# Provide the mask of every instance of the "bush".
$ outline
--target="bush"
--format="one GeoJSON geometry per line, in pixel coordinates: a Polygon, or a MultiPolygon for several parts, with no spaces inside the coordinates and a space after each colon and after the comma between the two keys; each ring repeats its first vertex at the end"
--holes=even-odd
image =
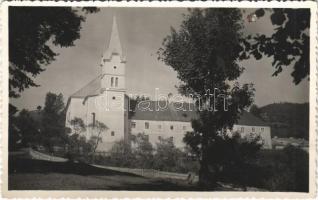
{"type": "Polygon", "coordinates": [[[286,148],[280,151],[276,151],[268,152],[262,156],[265,162],[263,164],[263,169],[265,176],[262,182],[265,188],[274,191],[287,191],[304,192],[308,192],[309,188],[309,156],[307,152],[301,149],[291,146],[287,146],[286,148]]]}

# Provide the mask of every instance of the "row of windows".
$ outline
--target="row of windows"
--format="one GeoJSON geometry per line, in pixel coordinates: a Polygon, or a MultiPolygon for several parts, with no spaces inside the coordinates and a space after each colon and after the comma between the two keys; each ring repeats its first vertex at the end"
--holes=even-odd
{"type": "MultiPolygon", "coordinates": [[[[149,122],[145,122],[144,127],[145,129],[149,129],[150,127],[150,126],[149,122]]],[[[136,122],[131,122],[131,128],[136,128],[136,122]]],[[[162,129],[162,125],[160,124],[158,125],[157,126],[158,129],[162,129]]],[[[174,130],[174,126],[172,125],[170,125],[170,130],[174,130]]],[[[184,130],[187,130],[187,127],[186,126],[182,126],[183,131],[184,130]]]]}
{"type": "MultiPolygon", "coordinates": [[[[241,132],[244,132],[244,127],[241,127],[240,131],[241,129],[241,132]]],[[[252,127],[252,132],[255,132],[255,127],[252,127]]],[[[261,128],[261,132],[264,132],[264,128],[261,128]]]]}
{"type": "MultiPolygon", "coordinates": [[[[145,140],[149,142],[149,135],[145,135],[145,140]]],[[[162,136],[158,136],[158,140],[159,140],[164,138],[162,136]]],[[[173,137],[169,137],[169,138],[173,143],[174,139],[173,137]]]]}

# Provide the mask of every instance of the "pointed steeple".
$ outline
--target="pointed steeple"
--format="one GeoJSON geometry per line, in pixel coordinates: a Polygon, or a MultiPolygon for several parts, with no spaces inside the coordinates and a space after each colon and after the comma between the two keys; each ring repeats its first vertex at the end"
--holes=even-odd
{"type": "Polygon", "coordinates": [[[117,23],[116,18],[116,16],[113,16],[113,19],[112,30],[109,44],[108,49],[111,50],[112,53],[115,53],[122,54],[122,49],[119,36],[117,23]]]}
{"type": "Polygon", "coordinates": [[[112,55],[120,55],[122,63],[123,62],[125,62],[125,58],[124,57],[120,40],[118,28],[117,23],[116,16],[113,16],[113,21],[112,25],[111,34],[107,50],[106,51],[103,56],[103,59],[110,60],[112,55]]]}

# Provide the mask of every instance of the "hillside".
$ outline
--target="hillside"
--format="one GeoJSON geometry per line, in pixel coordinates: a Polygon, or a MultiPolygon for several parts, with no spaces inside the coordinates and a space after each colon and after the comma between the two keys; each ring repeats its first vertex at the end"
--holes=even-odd
{"type": "Polygon", "coordinates": [[[308,139],[309,135],[309,103],[298,104],[294,103],[276,103],[270,104],[259,108],[260,116],[263,120],[267,122],[271,125],[272,137],[276,136],[279,137],[291,137],[308,139]]]}

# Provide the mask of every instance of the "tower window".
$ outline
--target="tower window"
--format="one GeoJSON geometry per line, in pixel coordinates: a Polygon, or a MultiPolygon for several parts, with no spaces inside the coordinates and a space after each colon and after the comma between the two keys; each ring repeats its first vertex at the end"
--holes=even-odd
{"type": "Polygon", "coordinates": [[[116,67],[118,66],[113,66],[114,69],[118,68],[116,67]]]}
{"type": "Polygon", "coordinates": [[[111,131],[111,136],[115,136],[115,132],[113,131],[111,131]]]}
{"type": "Polygon", "coordinates": [[[95,123],[96,119],[95,120],[96,116],[95,118],[96,115],[93,111],[92,116],[92,123],[93,127],[95,127],[95,123]]]}
{"type": "Polygon", "coordinates": [[[118,87],[118,77],[116,77],[115,80],[115,87],[118,87]]]}
{"type": "Polygon", "coordinates": [[[114,96],[111,98],[114,100],[117,98],[114,96]]]}
{"type": "Polygon", "coordinates": [[[264,128],[261,128],[261,131],[264,132],[264,128]]]}
{"type": "Polygon", "coordinates": [[[172,124],[170,127],[170,130],[173,130],[174,128],[172,124]]]}
{"type": "Polygon", "coordinates": [[[253,126],[252,128],[252,132],[255,132],[255,128],[253,126]]]}
{"type": "Polygon", "coordinates": [[[145,129],[149,129],[149,122],[145,122],[145,129]]]}
{"type": "Polygon", "coordinates": [[[136,128],[136,122],[131,122],[131,128],[136,128]]]}
{"type": "Polygon", "coordinates": [[[111,77],[111,87],[113,87],[114,83],[114,77],[111,77]]]}

